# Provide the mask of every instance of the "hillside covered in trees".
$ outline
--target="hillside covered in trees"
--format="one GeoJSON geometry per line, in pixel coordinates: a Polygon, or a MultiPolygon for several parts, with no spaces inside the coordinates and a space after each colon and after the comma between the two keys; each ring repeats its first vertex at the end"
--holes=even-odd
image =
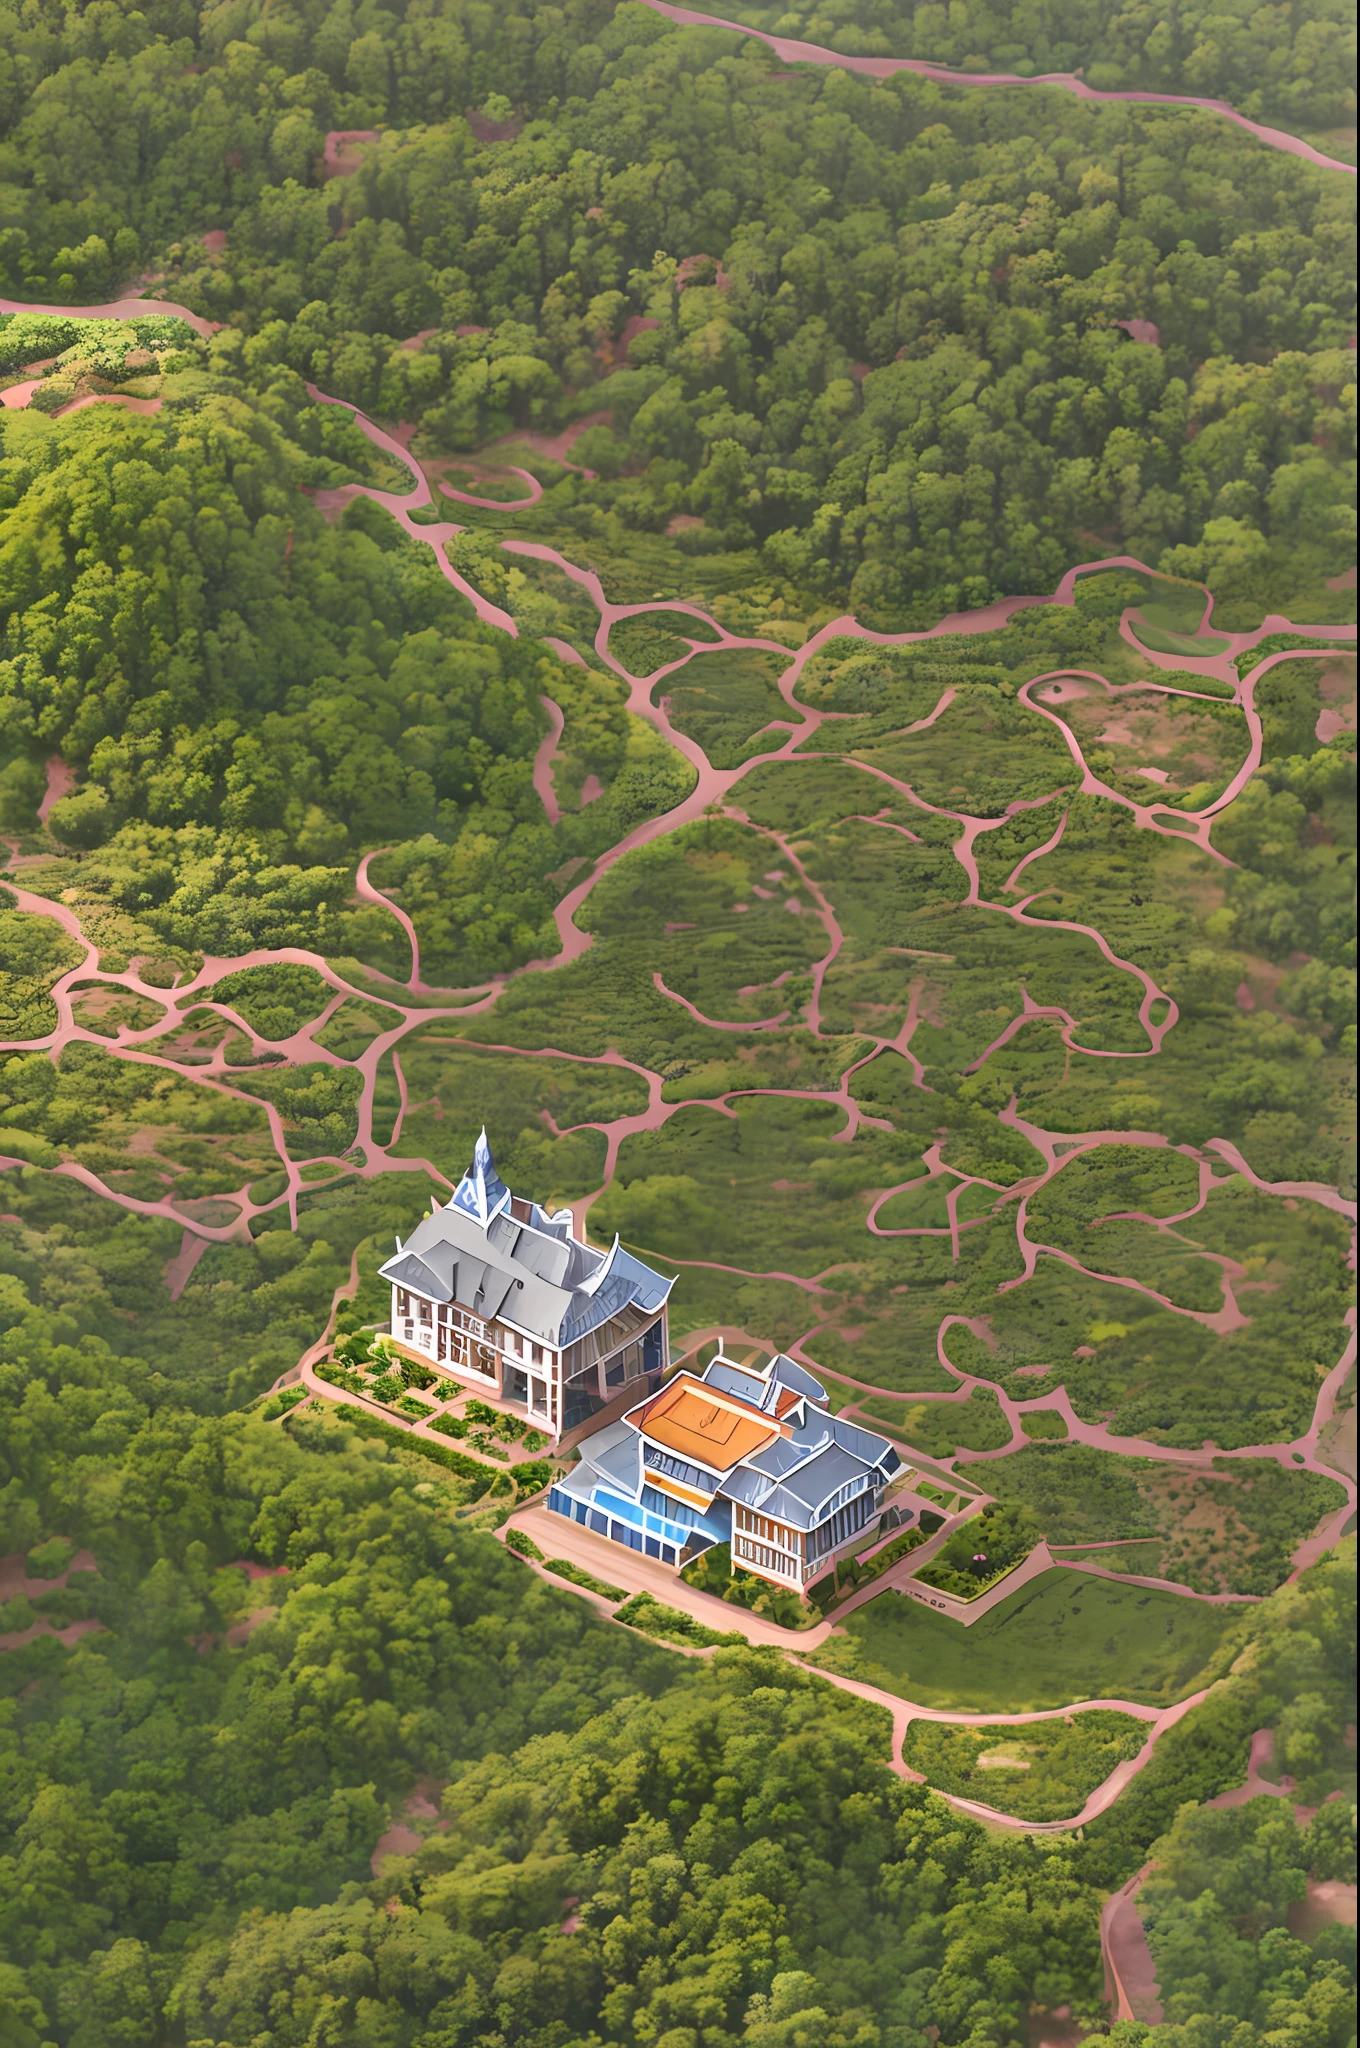
{"type": "Polygon", "coordinates": [[[817,62],[635,0],[0,1],[0,1394],[0,2048],[1070,2048],[1353,2048],[1354,1934],[1330,1909],[1354,1869],[1354,1510],[1355,675],[1353,23],[1332,0],[1273,6],[738,0],[718,11],[764,36],[822,45],[817,62]],[[977,1548],[1046,1568],[969,1628],[884,1584],[808,1655],[735,1644],[750,1610],[712,1600],[713,1628],[570,1571],[496,1539],[551,1469],[468,1428],[416,1435],[410,1380],[360,1376],[380,1257],[458,1177],[484,1121],[507,1180],[674,1273],[673,1349],[734,1338],[790,1348],[949,1501],[979,1502],[920,1585],[967,1595],[977,1548]],[[1138,1938],[1162,2019],[1122,2018],[1101,1914],[1140,1873],[1138,1938]],[[955,83],[838,54],[1079,83],[955,83]],[[1076,1829],[1082,1799],[1137,1758],[1121,1795],[1076,1829]],[[943,1718],[1034,1710],[1030,1737],[943,1718]],[[279,1389],[339,1329],[329,1379],[279,1389]],[[1275,141],[1191,102],[1222,97],[1275,141]]]}

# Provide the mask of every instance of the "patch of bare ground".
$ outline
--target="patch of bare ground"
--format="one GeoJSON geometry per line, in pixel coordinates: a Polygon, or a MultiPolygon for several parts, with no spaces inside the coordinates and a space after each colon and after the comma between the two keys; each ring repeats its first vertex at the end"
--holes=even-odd
{"type": "Polygon", "coordinates": [[[1094,689],[1087,698],[1063,704],[1064,714],[1082,746],[1108,752],[1115,775],[1153,781],[1172,795],[1185,792],[1202,782],[1226,778],[1245,756],[1249,742],[1245,721],[1240,712],[1201,705],[1151,690],[1125,694],[1113,701],[1094,689]]]}
{"type": "Polygon", "coordinates": [[[1341,656],[1324,667],[1318,679],[1318,687],[1323,706],[1316,723],[1316,738],[1325,745],[1342,733],[1357,730],[1357,657],[1341,656]]]}

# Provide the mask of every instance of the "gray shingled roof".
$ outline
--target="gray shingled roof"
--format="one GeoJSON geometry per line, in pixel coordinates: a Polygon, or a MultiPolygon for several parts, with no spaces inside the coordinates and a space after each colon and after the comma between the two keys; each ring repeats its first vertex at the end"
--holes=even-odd
{"type": "Polygon", "coordinates": [[[649,1314],[664,1304],[672,1285],[617,1244],[607,1253],[569,1237],[566,1226],[533,1205],[528,1223],[501,1209],[484,1228],[476,1215],[448,1204],[422,1220],[399,1252],[380,1269],[383,1278],[442,1303],[454,1301],[489,1321],[498,1314],[557,1347],[568,1344],[631,1304],[649,1314]]]}
{"type": "Polygon", "coordinates": [[[773,1361],[770,1370],[771,1379],[815,1402],[824,1405],[828,1399],[826,1389],[815,1377],[796,1361],[784,1354],[778,1354],[773,1361]]]}
{"type": "Polygon", "coordinates": [[[805,1502],[808,1509],[815,1512],[837,1490],[873,1469],[871,1464],[835,1444],[830,1444],[784,1478],[782,1490],[805,1502]]]}

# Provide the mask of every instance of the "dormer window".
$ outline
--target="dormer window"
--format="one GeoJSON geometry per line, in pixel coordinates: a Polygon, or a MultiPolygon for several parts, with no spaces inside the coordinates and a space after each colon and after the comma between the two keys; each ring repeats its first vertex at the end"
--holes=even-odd
{"type": "Polygon", "coordinates": [[[823,1507],[820,1519],[824,1519],[834,1514],[866,1490],[868,1483],[868,1475],[862,1474],[855,1479],[842,1485],[823,1507]]]}

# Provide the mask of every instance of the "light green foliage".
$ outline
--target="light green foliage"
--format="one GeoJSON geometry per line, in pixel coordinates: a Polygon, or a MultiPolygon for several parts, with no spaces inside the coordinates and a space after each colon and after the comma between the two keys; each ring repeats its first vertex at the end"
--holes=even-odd
{"type": "Polygon", "coordinates": [[[1073,1818],[1117,1764],[1136,1755],[1146,1740],[1147,1724],[1117,1712],[1097,1710],[1052,1721],[1027,1724],[1019,1728],[976,1728],[919,1720],[910,1723],[903,1759],[936,1789],[964,1796],[1025,1820],[1050,1821],[1073,1818]]]}
{"type": "MultiPolygon", "coordinates": [[[[261,1110],[248,1101],[155,1066],[119,1060],[98,1047],[75,1042],[54,1061],[45,1053],[0,1055],[0,1090],[8,1098],[2,1115],[16,1136],[32,1133],[105,1177],[108,1185],[139,1199],[159,1199],[170,1182],[181,1199],[196,1200],[238,1190],[274,1156],[261,1110]]],[[[45,928],[45,920],[32,919],[27,928],[45,928]]]]}
{"type": "Polygon", "coordinates": [[[1168,1577],[1201,1591],[1270,1592],[1288,1573],[1291,1550],[1345,1499],[1336,1482],[1265,1459],[1218,1458],[1192,1467],[1165,1465],[1074,1444],[1042,1443],[986,1467],[988,1486],[1001,1500],[1026,1507],[1052,1544],[1075,1545],[1159,1536],[1162,1544],[1127,1550],[1110,1568],[1168,1577]]]}
{"type": "Polygon", "coordinates": [[[569,1560],[548,1558],[544,1568],[557,1576],[597,1594],[613,1602],[624,1600],[624,1590],[600,1579],[582,1567],[569,1560]]]}
{"type": "Polygon", "coordinates": [[[655,611],[620,620],[610,629],[609,652],[629,673],[644,679],[662,667],[685,658],[690,652],[690,641],[711,642],[718,638],[711,624],[701,618],[680,612],[655,611]]]}

